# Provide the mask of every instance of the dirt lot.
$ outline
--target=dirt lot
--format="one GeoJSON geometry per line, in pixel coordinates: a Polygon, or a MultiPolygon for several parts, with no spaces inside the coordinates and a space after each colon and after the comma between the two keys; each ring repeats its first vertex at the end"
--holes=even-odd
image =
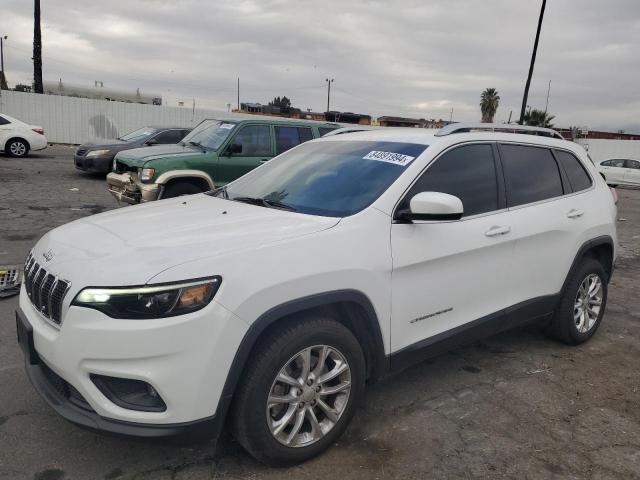
{"type": "MultiPolygon", "coordinates": [[[[15,340],[14,312],[18,298],[0,300],[0,478],[49,480],[72,479],[241,479],[320,478],[351,479],[478,478],[550,479],[571,478],[614,479],[640,479],[640,190],[619,190],[619,227],[621,254],[611,286],[607,313],[598,334],[584,346],[570,348],[549,340],[532,328],[507,333],[415,366],[368,389],[365,403],[340,442],[321,457],[293,469],[269,469],[255,463],[230,440],[223,441],[215,453],[210,445],[180,447],[162,443],[144,443],[104,436],[78,429],[55,414],[34,391],[23,372],[23,358],[15,340]]],[[[75,172],[69,147],[52,147],[23,161],[0,157],[0,264],[21,263],[32,244],[47,230],[71,220],[115,207],[102,179],[75,172]]]]}

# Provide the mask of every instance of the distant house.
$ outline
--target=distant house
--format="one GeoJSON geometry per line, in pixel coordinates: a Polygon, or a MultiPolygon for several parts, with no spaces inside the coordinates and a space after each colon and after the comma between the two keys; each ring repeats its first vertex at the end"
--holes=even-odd
{"type": "Polygon", "coordinates": [[[372,121],[371,116],[363,114],[359,114],[350,112],[329,111],[324,113],[324,120],[331,122],[335,122],[355,124],[366,125],[371,125],[372,121]]]}
{"type": "Polygon", "coordinates": [[[443,120],[427,119],[422,118],[418,119],[402,117],[388,116],[382,116],[377,119],[380,126],[393,127],[406,127],[423,128],[438,129],[447,125],[452,122],[443,120]]]}

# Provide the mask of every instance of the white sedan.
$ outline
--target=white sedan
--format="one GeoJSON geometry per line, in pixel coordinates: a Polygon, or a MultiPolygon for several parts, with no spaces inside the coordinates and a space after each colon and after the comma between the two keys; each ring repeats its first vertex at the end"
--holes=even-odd
{"type": "Polygon", "coordinates": [[[640,186],[640,160],[628,159],[609,159],[598,162],[597,166],[599,171],[609,185],[614,187],[619,185],[634,186],[640,186]]]}
{"type": "Polygon", "coordinates": [[[25,157],[30,150],[41,150],[47,147],[47,140],[42,127],[27,124],[21,121],[4,114],[0,113],[0,150],[3,150],[7,155],[15,157],[25,157]]]}

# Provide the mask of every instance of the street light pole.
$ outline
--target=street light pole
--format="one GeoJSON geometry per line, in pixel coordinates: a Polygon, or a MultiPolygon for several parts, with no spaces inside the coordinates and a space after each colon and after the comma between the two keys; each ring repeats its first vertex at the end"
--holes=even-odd
{"type": "Polygon", "coordinates": [[[520,117],[518,123],[522,125],[524,121],[525,112],[525,108],[527,103],[529,90],[533,72],[535,63],[541,28],[543,20],[544,13],[546,5],[546,0],[542,0],[542,2],[533,49],[529,70],[522,101],[520,117]]]}
{"type": "Polygon", "coordinates": [[[324,79],[326,80],[328,86],[327,103],[327,110],[325,111],[329,112],[330,110],[330,93],[331,83],[335,82],[333,78],[329,79],[329,78],[324,79]]]}

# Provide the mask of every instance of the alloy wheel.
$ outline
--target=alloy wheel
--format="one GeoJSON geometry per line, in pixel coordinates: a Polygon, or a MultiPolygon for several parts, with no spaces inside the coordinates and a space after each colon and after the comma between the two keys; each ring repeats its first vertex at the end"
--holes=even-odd
{"type": "Polygon", "coordinates": [[[21,142],[12,142],[9,149],[12,154],[16,156],[21,156],[25,155],[26,151],[26,146],[21,142]]]}
{"type": "Polygon", "coordinates": [[[304,447],[317,442],[336,426],[347,406],[351,390],[351,371],[345,356],[333,347],[325,345],[316,345],[304,349],[290,358],[280,370],[271,387],[267,401],[266,413],[269,429],[277,441],[288,447],[304,447]]]}
{"type": "Polygon", "coordinates": [[[602,281],[597,274],[589,274],[581,283],[574,302],[574,322],[579,333],[587,333],[593,328],[597,321],[602,307],[603,295],[603,286],[602,281]]]}

